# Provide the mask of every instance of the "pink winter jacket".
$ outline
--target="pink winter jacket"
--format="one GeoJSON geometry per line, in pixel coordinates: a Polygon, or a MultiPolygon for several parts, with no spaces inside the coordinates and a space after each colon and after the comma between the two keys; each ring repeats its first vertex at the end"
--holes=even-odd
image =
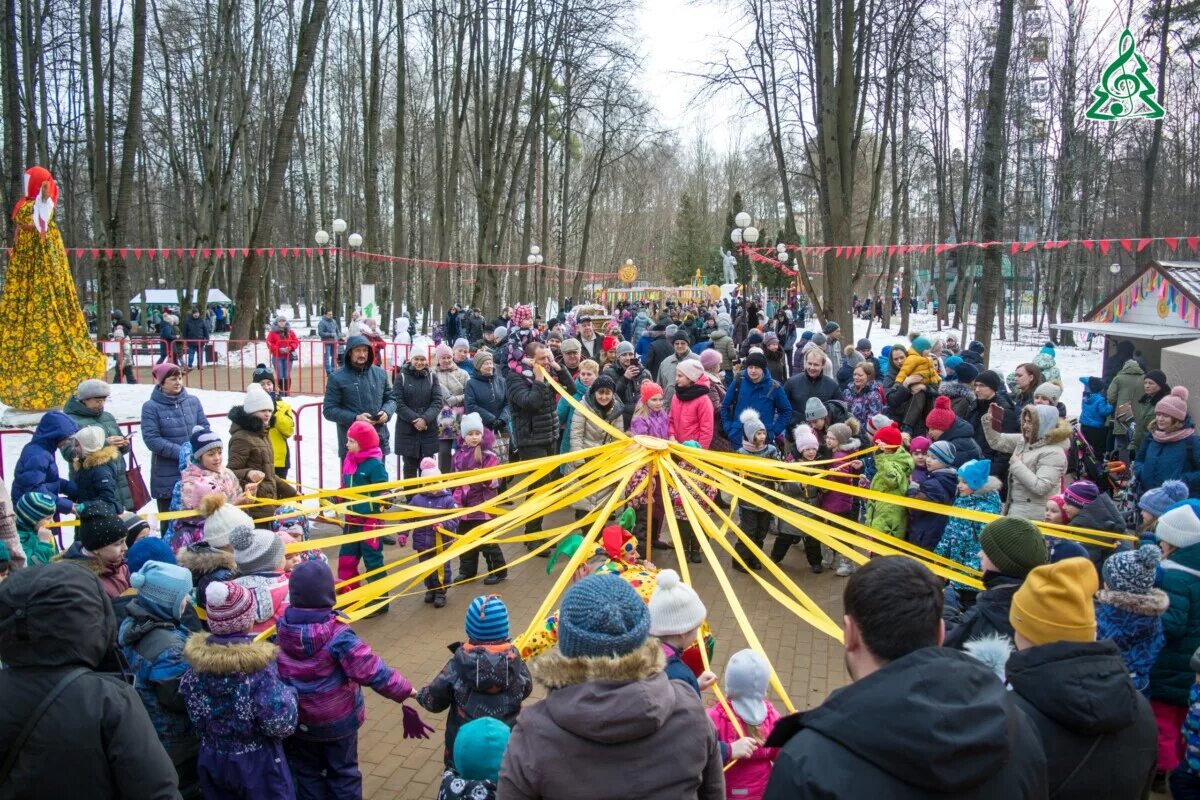
{"type": "MultiPolygon", "coordinates": [[[[759,747],[748,759],[740,759],[725,771],[726,795],[727,800],[760,800],[765,792],[773,764],[779,752],[778,748],[759,747]]],[[[716,729],[718,741],[728,744],[741,738],[722,706],[718,704],[708,709],[708,714],[716,729]]],[[[766,702],[767,712],[764,722],[758,727],[757,738],[765,740],[780,717],[768,698],[766,702]]],[[[745,722],[739,719],[743,731],[751,735],[745,722]]]]}
{"type": "Polygon", "coordinates": [[[686,400],[677,389],[672,399],[669,411],[669,437],[681,443],[691,440],[697,441],[703,449],[709,449],[714,435],[714,415],[712,402],[707,392],[709,384],[707,376],[703,374],[696,384],[705,388],[705,394],[686,400]]]}

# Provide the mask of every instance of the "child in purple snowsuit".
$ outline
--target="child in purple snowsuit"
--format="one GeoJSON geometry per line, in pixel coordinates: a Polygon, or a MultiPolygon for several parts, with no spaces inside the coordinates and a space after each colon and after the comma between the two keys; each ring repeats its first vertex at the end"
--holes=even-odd
{"type": "Polygon", "coordinates": [[[293,800],[295,791],[281,742],[297,728],[297,691],[282,681],[276,667],[277,646],[247,634],[255,623],[255,601],[251,591],[233,582],[213,582],[206,588],[206,613],[211,636],[198,633],[188,638],[182,654],[189,667],[180,680],[180,691],[200,743],[198,762],[199,783],[205,798],[254,798],[258,800],[293,800]]]}
{"type": "MultiPolygon", "coordinates": [[[[420,553],[419,562],[430,560],[449,544],[436,529],[441,527],[451,532],[457,532],[459,519],[455,518],[422,527],[415,530],[412,538],[413,548],[420,553]]],[[[437,570],[426,577],[424,582],[427,590],[423,601],[440,609],[446,605],[446,590],[451,582],[451,567],[448,560],[437,570]]],[[[459,507],[452,492],[446,488],[434,491],[422,492],[412,496],[410,504],[416,507],[445,510],[459,507]]],[[[420,477],[436,477],[441,475],[435,459],[427,457],[420,462],[420,477]]]]}
{"type": "MultiPolygon", "coordinates": [[[[284,743],[299,798],[361,799],[362,777],[358,767],[358,731],[365,719],[365,705],[360,685],[366,685],[390,700],[400,703],[412,694],[412,684],[402,675],[385,664],[333,610],[335,596],[333,575],[325,561],[303,561],[291,573],[289,591],[291,604],[277,625],[278,667],[280,678],[298,691],[299,721],[295,734],[284,743]]],[[[416,711],[405,708],[405,718],[416,711]]]]}

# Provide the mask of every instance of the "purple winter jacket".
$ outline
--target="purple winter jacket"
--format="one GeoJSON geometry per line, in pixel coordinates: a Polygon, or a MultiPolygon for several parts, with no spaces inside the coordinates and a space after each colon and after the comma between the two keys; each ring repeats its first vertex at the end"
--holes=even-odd
{"type": "Polygon", "coordinates": [[[280,679],[297,690],[299,701],[299,721],[294,735],[300,739],[323,741],[339,739],[354,733],[365,720],[364,700],[360,686],[365,685],[393,701],[401,702],[412,695],[414,689],[405,677],[385,664],[351,628],[328,610],[289,608],[278,622],[276,642],[280,650],[277,662],[280,679]]]}
{"type": "MultiPolygon", "coordinates": [[[[410,501],[410,505],[423,508],[434,509],[451,509],[459,507],[452,492],[446,488],[432,492],[424,492],[414,495],[410,501]]],[[[413,549],[419,551],[428,550],[435,547],[435,527],[442,527],[451,532],[456,532],[458,528],[459,517],[435,524],[426,526],[414,530],[412,538],[413,549]]],[[[450,542],[444,540],[443,545],[449,546],[450,542]]]]}
{"type": "Polygon", "coordinates": [[[631,435],[645,435],[665,439],[669,438],[669,415],[665,409],[659,412],[649,412],[644,416],[634,415],[629,427],[631,435]]]}
{"type": "MultiPolygon", "coordinates": [[[[452,456],[452,468],[454,472],[464,472],[479,469],[490,469],[500,465],[500,459],[492,450],[495,439],[494,433],[486,428],[483,433],[482,448],[483,464],[476,463],[475,448],[469,448],[460,437],[455,451],[452,456]]],[[[457,488],[452,492],[457,506],[465,508],[486,503],[497,495],[500,484],[499,479],[488,479],[457,488]]],[[[464,515],[463,520],[489,520],[491,515],[481,512],[464,515]]]]}

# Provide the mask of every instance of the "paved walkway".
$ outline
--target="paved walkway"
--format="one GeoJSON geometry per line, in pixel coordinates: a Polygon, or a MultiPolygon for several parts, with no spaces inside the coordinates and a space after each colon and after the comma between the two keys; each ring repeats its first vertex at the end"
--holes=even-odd
{"type": "MultiPolygon", "coordinates": [[[[514,637],[528,624],[554,579],[545,573],[546,560],[535,558],[511,570],[509,580],[495,587],[464,587],[451,590],[444,610],[423,604],[420,595],[397,599],[386,616],[356,623],[355,629],[389,664],[399,669],[418,688],[434,678],[449,656],[445,644],[464,639],[463,616],[471,598],[487,589],[499,590],[509,608],[514,637]]],[[[832,690],[847,682],[840,645],[793,616],[768,597],[748,575],[727,571],[755,630],[798,709],[817,705],[832,690]]],[[[402,735],[400,707],[367,690],[367,720],[360,733],[359,752],[364,781],[364,797],[394,800],[435,799],[441,774],[445,715],[421,714],[437,730],[429,740],[405,740],[402,735]]],[[[717,639],[715,665],[718,675],[731,654],[746,645],[710,567],[703,565],[693,573],[694,582],[709,610],[709,620],[717,639]]],[[[810,573],[801,548],[793,549],[783,567],[835,620],[841,620],[841,592],[846,582],[828,570],[819,576],[810,573]]],[[[653,558],[659,566],[674,566],[674,556],[664,553],[653,558]]],[[[385,548],[388,560],[398,556],[398,548],[385,548]]],[[[530,704],[545,694],[536,686],[530,704]]],[[[561,525],[568,520],[553,514],[550,521],[561,525]]],[[[776,698],[775,705],[783,712],[782,703],[776,698]]],[[[518,547],[508,546],[514,556],[518,547]]],[[[728,571],[728,558],[722,561],[728,571]]]]}

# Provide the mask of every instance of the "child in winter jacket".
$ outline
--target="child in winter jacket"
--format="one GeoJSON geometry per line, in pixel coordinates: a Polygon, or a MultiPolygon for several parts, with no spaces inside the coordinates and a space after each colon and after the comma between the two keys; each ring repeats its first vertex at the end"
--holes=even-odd
{"type": "Polygon", "coordinates": [[[636,435],[644,435],[667,439],[669,435],[669,416],[664,406],[664,392],[661,386],[651,381],[644,381],[640,387],[640,401],[634,409],[632,419],[630,423],[630,433],[636,435]]]}
{"type": "Polygon", "coordinates": [[[31,441],[24,446],[18,459],[10,488],[12,502],[15,506],[26,492],[39,491],[55,497],[58,512],[62,514],[74,513],[72,500],[76,497],[76,486],[73,482],[59,477],[57,457],[60,448],[65,447],[78,430],[78,424],[57,410],[45,413],[38,423],[31,441]]]}
{"type": "Polygon", "coordinates": [[[666,660],[664,671],[669,678],[688,684],[699,696],[716,681],[716,675],[707,670],[698,676],[683,662],[682,653],[697,643],[707,612],[703,603],[694,589],[683,582],[676,571],[668,568],[658,572],[654,590],[648,603],[650,618],[650,634],[658,638],[666,660]]]}
{"type": "Polygon", "coordinates": [[[121,455],[115,446],[107,445],[104,430],[97,426],[86,426],[75,433],[74,438],[76,446],[73,461],[76,489],[76,512],[81,515],[91,513],[119,515],[124,512],[124,506],[119,496],[119,480],[125,471],[121,455]]]}
{"type": "Polygon", "coordinates": [[[445,765],[449,770],[457,767],[461,773],[463,766],[455,761],[456,740],[461,728],[471,721],[487,717],[495,718],[511,728],[515,723],[523,702],[532,692],[532,678],[518,651],[509,638],[509,618],[506,606],[498,595],[479,595],[472,600],[465,615],[465,630],[469,641],[450,645],[452,656],[434,680],[417,692],[416,700],[425,709],[434,713],[449,709],[446,727],[445,765]]]}
{"type": "MultiPolygon", "coordinates": [[[[412,695],[412,686],[405,677],[385,664],[332,609],[336,601],[333,574],[323,561],[307,561],[294,568],[289,582],[291,602],[277,626],[278,670],[281,681],[295,689],[298,697],[298,723],[295,734],[284,743],[293,778],[316,797],[361,798],[362,778],[357,761],[358,730],[365,720],[365,706],[361,686],[366,685],[393,702],[402,702],[412,695]]],[[[406,734],[412,732],[416,711],[405,707],[404,726],[406,734]]]]}
{"type": "Polygon", "coordinates": [[[932,347],[930,340],[924,336],[918,336],[914,340],[895,378],[895,384],[902,384],[910,375],[919,375],[927,386],[937,386],[941,379],[935,359],[931,357],[929,353],[932,347]]]}
{"type": "Polygon", "coordinates": [[[911,439],[907,449],[913,458],[914,466],[910,479],[910,491],[914,485],[918,487],[933,471],[927,467],[926,457],[932,442],[927,436],[916,436],[911,439]]]}
{"type": "Polygon", "coordinates": [[[181,791],[187,796],[196,789],[198,743],[180,691],[180,681],[187,668],[182,652],[191,631],[181,620],[190,603],[192,587],[191,574],[183,567],[158,561],[147,561],[131,578],[131,583],[139,592],[125,606],[125,618],[120,625],[117,642],[133,675],[134,687],[146,708],[159,739],[179,774],[181,791]]]}
{"type": "Polygon", "coordinates": [[[1097,640],[1112,640],[1119,647],[1135,687],[1145,695],[1149,695],[1150,670],[1163,646],[1162,616],[1168,608],[1168,597],[1162,590],[1153,588],[1157,568],[1161,559],[1161,551],[1154,544],[1143,544],[1138,549],[1119,552],[1106,559],[1103,568],[1104,588],[1095,595],[1095,608],[1097,624],[1097,640]]]}
{"type": "Polygon", "coordinates": [[[1084,386],[1079,420],[1080,430],[1084,438],[1091,446],[1097,458],[1103,458],[1108,449],[1108,431],[1107,421],[1115,408],[1107,401],[1105,384],[1101,378],[1084,376],[1079,379],[1084,386]]]}
{"type": "MultiPolygon", "coordinates": [[[[999,515],[1001,508],[999,492],[1001,487],[1000,480],[990,475],[991,463],[989,459],[974,459],[958,467],[958,494],[953,503],[954,508],[967,509],[999,515]]],[[[976,569],[981,569],[980,548],[980,537],[985,523],[955,517],[948,520],[940,540],[934,552],[938,555],[976,569]]],[[[969,587],[952,580],[952,585],[957,589],[974,591],[969,587]]]]}
{"type": "Polygon", "coordinates": [[[43,492],[27,492],[15,506],[15,525],[21,546],[26,556],[27,566],[49,563],[53,559],[55,552],[54,540],[49,525],[55,512],[56,498],[43,492]]]}
{"type": "MultiPolygon", "coordinates": [[[[479,413],[469,413],[461,418],[458,445],[452,457],[452,465],[455,472],[492,469],[500,465],[501,461],[492,449],[495,439],[494,433],[486,428],[479,413]]],[[[479,557],[483,555],[489,574],[482,582],[486,585],[496,585],[507,578],[504,555],[499,545],[488,542],[460,556],[458,582],[472,578],[477,574],[479,557]]],[[[497,496],[501,481],[493,477],[454,489],[454,498],[459,507],[472,507],[485,504],[497,496]]],[[[458,532],[461,537],[492,518],[491,514],[478,510],[460,518],[458,532]]]]}
{"type": "MultiPolygon", "coordinates": [[[[780,460],[780,454],[778,448],[768,440],[768,432],[757,411],[752,408],[746,408],[739,416],[744,437],[743,441],[737,452],[744,455],[751,455],[774,460],[780,460]]],[[[766,510],[743,501],[739,506],[740,526],[743,532],[761,549],[769,532],[772,515],[766,510]]],[[[747,546],[739,540],[735,546],[736,552],[750,569],[758,570],[762,569],[762,565],[756,555],[752,554],[747,546]]],[[[732,565],[734,570],[744,572],[743,564],[735,559],[732,565]]],[[[758,481],[774,489],[774,481],[758,481]]]]}
{"type": "Polygon", "coordinates": [[[238,574],[233,582],[250,591],[254,602],[255,623],[251,632],[259,633],[275,625],[288,604],[288,579],[285,573],[286,563],[284,542],[273,531],[240,528],[233,532],[230,538],[238,574]]]}
{"type": "Polygon", "coordinates": [[[1155,530],[1158,519],[1170,508],[1188,498],[1189,492],[1187,484],[1179,480],[1168,480],[1158,487],[1144,492],[1137,502],[1140,513],[1140,523],[1135,530],[1141,543],[1155,543],[1155,530]]]}
{"type": "Polygon", "coordinates": [[[437,800],[495,800],[499,773],[511,731],[510,726],[490,717],[483,717],[464,724],[456,737],[453,755],[455,766],[444,772],[437,800]]]}
{"type": "Polygon", "coordinates": [[[206,508],[210,513],[218,507],[218,501],[207,499],[213,496],[221,496],[230,507],[243,503],[248,499],[234,473],[224,466],[224,447],[219,435],[209,430],[197,427],[189,438],[189,453],[186,466],[182,469],[179,485],[180,510],[202,510],[201,515],[176,519],[168,536],[164,537],[177,553],[204,538],[207,515],[202,509],[206,508]]]}
{"type": "MultiPolygon", "coordinates": [[[[811,462],[817,460],[819,449],[817,436],[809,425],[797,425],[793,432],[794,442],[798,456],[797,463],[811,462]]],[[[778,531],[770,555],[771,559],[777,564],[782,562],[790,548],[799,541],[802,535],[800,531],[790,523],[780,519],[778,531]]],[[[811,506],[817,506],[820,501],[822,490],[802,481],[785,481],[780,484],[780,492],[811,506]]],[[[816,538],[810,535],[803,535],[805,554],[813,574],[820,574],[823,570],[822,545],[816,538]]]]}
{"type": "MultiPolygon", "coordinates": [[[[342,487],[349,488],[378,484],[388,480],[378,433],[371,423],[359,420],[349,426],[346,443],[346,452],[342,467],[342,487]]],[[[363,562],[368,573],[383,566],[382,542],[377,536],[342,545],[338,553],[338,581],[342,582],[353,578],[359,574],[359,560],[363,562]]],[[[365,499],[348,507],[345,520],[347,534],[371,531],[380,527],[379,519],[369,516],[382,513],[387,503],[365,499]]],[[[358,582],[346,586],[342,591],[349,591],[358,587],[358,582]]],[[[386,613],[388,605],[380,606],[379,613],[386,613]]],[[[382,575],[369,576],[368,581],[378,580],[382,575]]],[[[378,496],[382,492],[367,492],[372,496],[378,496]]],[[[402,534],[398,539],[406,538],[402,534]]]]}
{"type": "Polygon", "coordinates": [[[728,746],[729,758],[738,760],[725,771],[726,797],[730,800],[757,800],[763,797],[778,750],[762,746],[780,716],[767,696],[771,667],[762,655],[750,649],[735,652],[730,658],[725,675],[726,695],[733,718],[722,704],[716,704],[708,709],[709,716],[716,728],[718,740],[728,746]]]}
{"type": "Polygon", "coordinates": [[[206,589],[206,608],[210,635],[198,634],[189,637],[182,651],[188,666],[180,681],[180,691],[200,743],[198,767],[200,785],[206,797],[249,797],[271,800],[293,800],[295,791],[282,742],[296,730],[298,715],[297,691],[280,678],[276,662],[278,651],[276,645],[247,635],[255,620],[255,600],[250,592],[234,582],[213,582],[206,589]]]}
{"type": "MultiPolygon", "coordinates": [[[[458,532],[459,518],[454,518],[433,523],[414,530],[412,539],[413,549],[419,552],[418,562],[423,562],[431,559],[450,543],[444,541],[439,528],[443,528],[452,533],[458,532]]],[[[448,561],[424,579],[426,590],[424,602],[442,609],[446,604],[446,591],[451,582],[451,567],[448,561]]],[[[446,510],[460,507],[450,489],[438,489],[418,493],[412,497],[410,504],[416,507],[437,510],[446,510]]],[[[420,478],[430,478],[440,476],[440,472],[434,459],[427,457],[420,462],[420,478]]]]}
{"type": "MultiPolygon", "coordinates": [[[[927,453],[922,456],[928,476],[918,483],[914,498],[949,506],[954,504],[958,491],[959,478],[956,470],[951,466],[956,456],[954,444],[944,441],[939,441],[930,445],[927,453]]],[[[908,540],[927,550],[935,551],[940,543],[949,518],[945,514],[908,508],[909,521],[908,540]]]]}
{"type": "MultiPolygon", "coordinates": [[[[585,359],[580,362],[575,383],[574,399],[581,403],[598,376],[600,368],[596,361],[589,359],[585,359]]],[[[556,409],[559,424],[560,440],[560,453],[570,452],[570,428],[575,408],[564,398],[559,398],[556,409]]]]}
{"type": "MultiPolygon", "coordinates": [[[[826,434],[826,445],[833,453],[831,470],[835,473],[844,474],[851,480],[862,472],[863,460],[850,457],[862,447],[861,442],[854,435],[854,427],[858,425],[856,419],[851,423],[837,423],[830,425],[826,434]]],[[[822,496],[820,504],[823,510],[851,520],[857,521],[854,509],[854,496],[842,492],[826,491],[822,496]]],[[[838,553],[836,557],[836,574],[840,577],[848,577],[853,571],[852,562],[845,555],[838,553]]],[[[829,475],[829,480],[838,480],[839,474],[829,475]]]]}
{"type": "Polygon", "coordinates": [[[127,531],[121,519],[115,515],[89,515],[81,518],[80,524],[76,529],[76,537],[69,549],[57,558],[83,567],[93,572],[100,580],[107,596],[111,599],[119,597],[130,588],[130,575],[125,560],[127,549],[126,539],[127,531]]]}
{"type": "MultiPolygon", "coordinates": [[[[899,426],[894,423],[875,432],[874,443],[880,448],[875,455],[876,474],[869,485],[872,491],[903,496],[907,494],[914,464],[912,456],[903,448],[903,440],[899,426]]],[[[899,539],[904,539],[907,529],[907,509],[902,506],[877,500],[869,500],[864,525],[899,539]]]]}

